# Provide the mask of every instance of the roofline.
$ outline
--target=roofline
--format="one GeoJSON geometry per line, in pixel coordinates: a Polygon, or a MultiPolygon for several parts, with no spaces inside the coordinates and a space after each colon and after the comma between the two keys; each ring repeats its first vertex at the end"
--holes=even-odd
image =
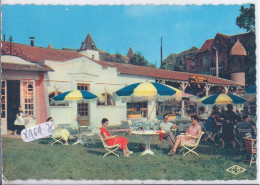
{"type": "MultiPolygon", "coordinates": [[[[39,48],[51,50],[66,51],[70,52],[74,52],[78,53],[77,50],[76,48],[75,51],[71,51],[75,49],[65,48],[58,49],[56,48],[52,48],[37,46],[33,46],[21,43],[11,42],[14,44],[16,44],[30,47],[35,48],[39,48]]],[[[0,41],[2,42],[6,42],[10,43],[10,41],[0,41]]]]}
{"type": "MultiPolygon", "coordinates": [[[[190,75],[203,76],[208,78],[208,77],[220,79],[227,82],[230,82],[230,84],[225,84],[227,86],[245,86],[243,85],[238,83],[231,80],[229,80],[222,78],[217,77],[209,75],[200,74],[185,72],[174,71],[170,70],[164,69],[153,68],[145,66],[138,66],[140,67],[152,69],[154,69],[166,71],[178,73],[187,73],[185,74],[190,75]]],[[[145,75],[141,75],[131,74],[132,75],[141,76],[152,77],[156,79],[168,79],[170,78],[158,77],[145,75]]],[[[88,57],[85,57],[93,61],[102,66],[102,64],[97,63],[99,62],[114,63],[114,62],[99,61],[88,57]]],[[[116,63],[118,65],[126,65],[135,66],[137,65],[130,64],[116,63]]],[[[218,85],[222,85],[224,84],[213,83],[207,83],[210,84],[218,85]]],[[[126,74],[130,75],[130,73],[119,72],[121,73],[119,74],[126,74]]],[[[114,68],[118,68],[115,65],[114,66],[110,66],[108,67],[114,68]]],[[[178,81],[188,81],[186,80],[175,80],[178,81]]],[[[174,80],[173,78],[172,80],[174,80]]]]}

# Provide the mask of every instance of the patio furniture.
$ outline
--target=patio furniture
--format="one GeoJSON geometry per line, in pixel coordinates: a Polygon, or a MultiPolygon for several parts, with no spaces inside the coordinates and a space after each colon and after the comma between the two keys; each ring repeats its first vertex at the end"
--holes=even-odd
{"type": "Polygon", "coordinates": [[[186,149],[187,150],[189,150],[187,152],[183,154],[184,156],[189,153],[191,152],[197,155],[198,157],[199,155],[194,151],[198,146],[202,136],[204,133],[205,132],[201,132],[201,134],[197,140],[196,143],[192,144],[183,144],[180,146],[184,147],[179,151],[181,152],[186,149]]]}
{"type": "Polygon", "coordinates": [[[100,139],[105,149],[106,150],[108,151],[104,154],[103,158],[106,156],[110,154],[113,154],[117,156],[118,158],[119,156],[120,155],[114,152],[116,151],[120,148],[120,144],[113,145],[111,146],[107,145],[103,137],[98,133],[100,139]]]}
{"type": "Polygon", "coordinates": [[[256,139],[252,139],[250,138],[244,137],[246,151],[246,155],[244,161],[249,161],[249,166],[250,168],[252,164],[255,163],[256,163],[256,139]],[[247,157],[249,157],[249,160],[247,160],[247,157]]]}
{"type": "Polygon", "coordinates": [[[151,151],[150,146],[150,140],[151,136],[158,135],[162,133],[162,131],[160,131],[161,133],[151,130],[146,130],[142,131],[138,130],[140,131],[132,131],[131,134],[143,136],[145,136],[146,140],[146,146],[145,151],[141,153],[141,155],[145,155],[147,154],[154,155],[154,153],[155,152],[151,151]]]}
{"type": "Polygon", "coordinates": [[[252,138],[251,131],[251,129],[242,129],[238,128],[235,133],[235,139],[237,143],[238,143],[240,147],[240,151],[244,150],[245,148],[244,141],[244,137],[248,138],[252,138]]]}
{"type": "Polygon", "coordinates": [[[54,134],[56,133],[52,134],[51,138],[52,140],[47,144],[50,144],[52,146],[56,143],[61,143],[59,144],[63,145],[63,142],[60,140],[62,140],[61,136],[58,136],[54,134]]]}
{"type": "Polygon", "coordinates": [[[213,137],[212,139],[213,132],[207,130],[204,125],[202,127],[204,132],[205,132],[206,135],[203,137],[202,142],[205,142],[209,139],[214,142],[213,137]]]}

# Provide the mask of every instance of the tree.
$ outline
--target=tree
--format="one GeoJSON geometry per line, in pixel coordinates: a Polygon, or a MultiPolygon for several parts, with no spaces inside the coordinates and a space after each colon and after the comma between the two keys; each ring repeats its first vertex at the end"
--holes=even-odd
{"type": "Polygon", "coordinates": [[[239,16],[236,19],[236,25],[237,25],[241,28],[247,29],[245,30],[248,31],[255,31],[255,5],[253,4],[251,4],[249,8],[245,8],[244,6],[241,6],[240,12],[241,12],[239,16]]]}
{"type": "Polygon", "coordinates": [[[252,85],[256,83],[256,41],[255,32],[252,32],[249,34],[253,35],[247,39],[244,46],[247,52],[247,56],[245,58],[245,74],[246,86],[248,86],[252,85]]]}
{"type": "Polygon", "coordinates": [[[137,52],[130,58],[129,63],[130,64],[142,66],[148,66],[148,62],[144,57],[140,51],[138,52],[137,52]]]}
{"type": "Polygon", "coordinates": [[[246,86],[249,86],[255,83],[256,81],[256,53],[255,28],[255,5],[251,3],[249,8],[245,8],[244,6],[241,6],[240,12],[241,12],[239,16],[237,17],[236,21],[236,25],[237,25],[241,28],[243,28],[247,30],[245,31],[250,31],[250,33],[252,36],[248,39],[246,41],[244,46],[247,52],[247,56],[245,58],[246,63],[245,66],[246,82],[246,86]]]}
{"type": "Polygon", "coordinates": [[[165,69],[176,71],[186,72],[186,58],[189,57],[194,57],[194,55],[198,52],[198,48],[196,47],[192,47],[191,49],[184,51],[178,54],[172,54],[170,55],[164,60],[162,68],[165,69]]]}
{"type": "Polygon", "coordinates": [[[124,63],[124,62],[121,55],[119,54],[115,54],[115,57],[113,58],[113,62],[120,63],[124,63]]]}

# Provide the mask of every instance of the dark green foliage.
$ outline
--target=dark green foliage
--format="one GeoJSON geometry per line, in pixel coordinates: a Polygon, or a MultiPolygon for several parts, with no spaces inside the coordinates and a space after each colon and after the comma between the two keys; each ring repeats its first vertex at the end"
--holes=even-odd
{"type": "Polygon", "coordinates": [[[191,49],[184,51],[178,54],[172,54],[170,55],[164,60],[162,68],[165,69],[176,71],[186,72],[186,59],[189,57],[193,58],[196,53],[198,52],[198,48],[196,47],[192,47],[191,49]]]}
{"type": "Polygon", "coordinates": [[[140,51],[137,52],[130,58],[129,63],[130,64],[142,66],[148,66],[148,63],[147,58],[146,60],[140,51]]]}
{"type": "Polygon", "coordinates": [[[241,28],[247,29],[245,30],[248,31],[255,31],[255,5],[253,4],[251,4],[249,8],[245,8],[244,6],[241,6],[240,12],[242,13],[237,17],[236,22],[237,25],[241,28]]]}
{"type": "Polygon", "coordinates": [[[255,32],[252,32],[252,36],[245,42],[245,46],[244,46],[247,52],[247,56],[245,56],[245,65],[246,85],[247,87],[252,85],[255,84],[256,80],[256,41],[255,32]]]}
{"type": "Polygon", "coordinates": [[[247,31],[251,31],[251,34],[254,35],[247,40],[246,39],[245,45],[246,46],[244,46],[247,52],[247,56],[245,58],[245,63],[246,81],[246,85],[249,86],[255,83],[256,79],[256,51],[255,30],[255,5],[253,4],[251,4],[249,8],[245,8],[244,6],[241,6],[240,12],[241,12],[239,16],[238,16],[236,20],[236,24],[241,28],[243,28],[247,30],[247,31]]]}
{"type": "Polygon", "coordinates": [[[124,63],[124,60],[123,60],[121,55],[119,54],[115,54],[115,56],[113,62],[120,63],[124,63]]]}

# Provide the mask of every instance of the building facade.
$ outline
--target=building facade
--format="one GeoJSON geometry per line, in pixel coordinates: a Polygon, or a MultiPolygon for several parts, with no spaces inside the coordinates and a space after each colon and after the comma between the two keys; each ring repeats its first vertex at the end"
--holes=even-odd
{"type": "Polygon", "coordinates": [[[85,125],[96,126],[100,125],[101,119],[105,117],[110,120],[110,125],[119,125],[131,115],[132,108],[137,108],[141,117],[150,117],[151,120],[156,119],[156,114],[155,101],[142,102],[136,103],[126,103],[114,99],[114,92],[130,84],[147,81],[165,83],[175,86],[184,92],[190,88],[196,87],[210,95],[210,89],[218,86],[225,89],[226,94],[230,88],[236,88],[241,87],[241,84],[228,80],[207,75],[179,72],[134,65],[128,64],[101,61],[93,58],[91,50],[99,52],[94,47],[85,49],[82,47],[80,51],[75,50],[55,49],[51,47],[44,48],[2,41],[2,67],[3,71],[2,78],[2,132],[4,135],[13,123],[15,114],[9,111],[14,110],[14,105],[22,105],[25,114],[28,118],[27,120],[30,126],[43,123],[50,116],[54,117],[55,124],[69,124],[73,129],[77,127],[76,117],[80,117],[80,125],[85,125]],[[61,104],[55,104],[50,100],[55,96],[64,92],[77,89],[82,90],[87,90],[91,92],[104,97],[104,101],[99,100],[86,103],[81,103],[73,102],[61,104]],[[13,52],[16,47],[18,52],[13,52]],[[12,49],[9,48],[11,43],[12,49]],[[85,50],[84,54],[81,50],[85,50]]]}
{"type": "Polygon", "coordinates": [[[247,55],[247,40],[254,36],[253,32],[246,33],[228,36],[223,34],[217,33],[214,39],[209,39],[205,41],[203,45],[195,56],[194,58],[187,58],[186,63],[187,72],[202,74],[215,76],[235,81],[241,84],[245,85],[245,66],[248,60],[247,55]]]}

